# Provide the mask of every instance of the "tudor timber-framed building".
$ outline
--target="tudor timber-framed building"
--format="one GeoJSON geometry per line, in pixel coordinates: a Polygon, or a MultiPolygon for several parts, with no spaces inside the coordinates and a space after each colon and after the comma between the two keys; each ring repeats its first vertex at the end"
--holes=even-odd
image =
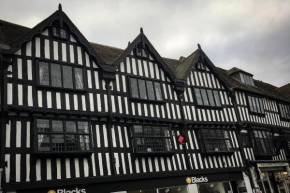
{"type": "Polygon", "coordinates": [[[251,74],[235,68],[228,71],[216,67],[200,47],[189,56],[178,60],[162,58],[154,48],[141,29],[139,34],[125,50],[88,42],[60,7],[56,12],[31,29],[0,20],[1,104],[1,132],[0,157],[1,189],[7,192],[72,192],[100,192],[104,193],[115,192],[174,192],[187,193],[203,192],[251,192],[260,188],[263,192],[289,192],[288,176],[290,151],[288,146],[290,129],[290,102],[289,85],[279,88],[253,79],[251,74]]]}

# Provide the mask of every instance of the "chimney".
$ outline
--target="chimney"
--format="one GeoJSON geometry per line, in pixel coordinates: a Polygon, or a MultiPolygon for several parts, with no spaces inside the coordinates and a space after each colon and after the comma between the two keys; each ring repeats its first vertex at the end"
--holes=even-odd
{"type": "Polygon", "coordinates": [[[180,56],[179,61],[181,62],[185,59],[187,59],[183,56],[180,56]]]}

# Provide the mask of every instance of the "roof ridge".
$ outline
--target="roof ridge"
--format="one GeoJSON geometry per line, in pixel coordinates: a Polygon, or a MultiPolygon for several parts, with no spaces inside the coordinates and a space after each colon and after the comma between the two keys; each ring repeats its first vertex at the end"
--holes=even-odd
{"type": "Polygon", "coordinates": [[[33,29],[29,27],[28,27],[18,24],[14,23],[1,19],[0,18],[0,23],[3,22],[4,22],[15,25],[21,27],[28,29],[33,29]]]}
{"type": "Polygon", "coordinates": [[[120,50],[120,51],[124,51],[125,49],[120,48],[113,46],[106,45],[94,42],[88,42],[91,44],[95,44],[106,47],[120,50]]]}

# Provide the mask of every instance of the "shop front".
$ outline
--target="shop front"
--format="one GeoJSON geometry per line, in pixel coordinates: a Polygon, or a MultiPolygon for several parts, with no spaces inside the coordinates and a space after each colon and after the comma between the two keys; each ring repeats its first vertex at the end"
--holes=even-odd
{"type": "Polygon", "coordinates": [[[238,193],[238,181],[243,181],[242,171],[237,172],[229,172],[212,174],[208,174],[189,176],[167,176],[151,178],[130,179],[123,180],[120,177],[118,181],[105,182],[101,183],[90,183],[71,186],[63,186],[53,187],[38,189],[32,189],[28,190],[18,191],[16,192],[29,193],[87,193],[99,193],[97,192],[106,193],[238,193]]]}
{"type": "Polygon", "coordinates": [[[256,173],[255,171],[256,175],[253,179],[257,178],[255,183],[257,188],[264,193],[289,193],[290,188],[289,179],[290,181],[289,172],[289,164],[285,162],[280,162],[278,163],[256,163],[255,167],[256,173]]]}

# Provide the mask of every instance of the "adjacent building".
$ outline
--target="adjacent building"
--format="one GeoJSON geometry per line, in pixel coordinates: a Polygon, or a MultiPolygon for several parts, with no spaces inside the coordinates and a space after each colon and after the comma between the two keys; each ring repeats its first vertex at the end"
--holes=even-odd
{"type": "Polygon", "coordinates": [[[125,49],[121,49],[90,42],[86,39],[63,11],[61,7],[56,12],[31,29],[5,21],[0,20],[1,104],[1,146],[0,156],[1,188],[6,192],[55,192],[59,193],[126,192],[130,193],[145,192],[149,193],[244,192],[261,191],[275,193],[289,192],[288,170],[290,115],[289,85],[279,88],[253,79],[253,75],[236,68],[227,71],[216,67],[200,47],[187,57],[182,57],[178,60],[161,57],[146,36],[141,27],[140,33],[125,49]]]}

